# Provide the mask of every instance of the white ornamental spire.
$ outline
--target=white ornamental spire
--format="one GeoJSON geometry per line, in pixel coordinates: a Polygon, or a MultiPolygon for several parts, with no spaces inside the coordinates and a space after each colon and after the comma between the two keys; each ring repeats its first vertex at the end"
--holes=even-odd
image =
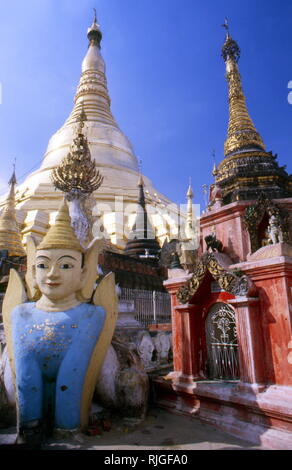
{"type": "Polygon", "coordinates": [[[87,35],[89,42],[88,49],[82,63],[82,73],[75,97],[75,105],[65,125],[70,125],[75,122],[80,114],[83,107],[89,121],[93,121],[105,125],[109,125],[119,130],[119,128],[111,112],[110,107],[111,103],[107,87],[106,72],[105,63],[100,51],[101,47],[102,32],[96,18],[96,12],[95,10],[93,24],[87,29],[87,35]]]}

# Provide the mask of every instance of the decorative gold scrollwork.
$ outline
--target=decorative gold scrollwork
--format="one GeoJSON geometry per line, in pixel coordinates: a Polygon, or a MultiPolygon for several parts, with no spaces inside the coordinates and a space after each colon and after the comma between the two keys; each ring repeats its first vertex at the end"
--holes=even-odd
{"type": "Polygon", "coordinates": [[[190,299],[196,292],[201,284],[205,275],[207,269],[205,264],[203,261],[199,261],[196,267],[192,277],[185,286],[182,286],[177,293],[177,298],[180,303],[183,304],[187,303],[190,299]]]}
{"type": "Polygon", "coordinates": [[[212,276],[218,283],[223,290],[235,296],[246,296],[251,286],[251,282],[246,275],[240,272],[234,272],[225,268],[218,262],[214,253],[210,253],[206,252],[197,265],[192,277],[185,286],[182,286],[177,293],[177,298],[180,303],[184,304],[190,301],[197,291],[201,284],[207,271],[209,271],[212,276]]]}

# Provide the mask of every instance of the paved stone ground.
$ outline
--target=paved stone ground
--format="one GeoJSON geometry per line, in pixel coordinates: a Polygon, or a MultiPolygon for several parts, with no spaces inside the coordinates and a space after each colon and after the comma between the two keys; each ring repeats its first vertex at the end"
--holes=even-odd
{"type": "MultiPolygon", "coordinates": [[[[161,409],[155,408],[151,408],[148,413],[147,418],[141,423],[135,426],[130,426],[121,421],[113,422],[110,432],[102,431],[102,435],[90,436],[81,433],[69,439],[61,438],[51,438],[43,445],[43,449],[48,450],[152,450],[242,450],[263,449],[263,447],[251,443],[231,436],[226,433],[196,419],[190,417],[173,414],[161,409]]],[[[11,428],[7,430],[0,430],[0,452],[1,450],[1,444],[12,444],[15,440],[15,428],[11,428]]]]}

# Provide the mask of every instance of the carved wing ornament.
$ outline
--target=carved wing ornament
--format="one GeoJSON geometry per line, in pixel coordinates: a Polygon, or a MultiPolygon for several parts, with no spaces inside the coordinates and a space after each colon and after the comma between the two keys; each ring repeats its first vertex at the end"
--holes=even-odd
{"type": "Polygon", "coordinates": [[[205,276],[206,272],[206,265],[203,261],[199,261],[195,268],[193,275],[186,285],[181,287],[178,291],[177,294],[177,298],[181,304],[183,304],[187,303],[196,292],[200,286],[205,276]]]}
{"type": "Polygon", "coordinates": [[[81,415],[81,426],[86,428],[88,421],[89,411],[97,379],[101,369],[105,356],[107,350],[111,342],[115,327],[118,315],[118,297],[116,292],[115,279],[115,275],[111,272],[106,275],[100,282],[94,292],[93,297],[93,304],[102,306],[106,311],[106,317],[102,332],[93,352],[88,368],[83,388],[81,415]]]}
{"type": "Polygon", "coordinates": [[[207,271],[209,271],[213,278],[223,290],[235,296],[245,296],[252,292],[253,285],[247,276],[240,272],[232,271],[227,269],[220,265],[213,253],[205,253],[197,265],[192,277],[187,283],[178,290],[177,295],[178,301],[182,304],[189,302],[201,285],[207,271]]]}

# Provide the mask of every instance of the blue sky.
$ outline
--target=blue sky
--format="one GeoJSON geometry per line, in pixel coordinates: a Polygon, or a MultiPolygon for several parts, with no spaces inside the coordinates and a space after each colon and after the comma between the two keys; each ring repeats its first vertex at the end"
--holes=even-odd
{"type": "Polygon", "coordinates": [[[9,3],[2,0],[0,22],[0,80],[2,87],[2,103],[0,107],[0,192],[4,191],[6,182],[10,177],[13,159],[17,158],[17,173],[20,183],[31,169],[39,166],[50,137],[63,123],[71,111],[75,92],[80,76],[81,63],[87,48],[86,30],[92,21],[92,7],[96,7],[103,34],[102,53],[106,62],[109,92],[112,100],[112,111],[121,128],[131,141],[138,157],[143,163],[142,170],[160,191],[176,203],[184,203],[190,176],[194,191],[194,202],[203,204],[202,185],[212,183],[213,149],[218,163],[222,160],[228,120],[227,88],[224,63],[220,55],[225,33],[221,26],[226,15],[229,19],[231,35],[238,41],[241,50],[240,69],[249,112],[269,151],[278,152],[280,165],[287,164],[287,171],[292,173],[292,105],[288,103],[288,83],[292,78],[292,2],[288,0],[221,0],[79,0],[19,0],[9,3]]]}

